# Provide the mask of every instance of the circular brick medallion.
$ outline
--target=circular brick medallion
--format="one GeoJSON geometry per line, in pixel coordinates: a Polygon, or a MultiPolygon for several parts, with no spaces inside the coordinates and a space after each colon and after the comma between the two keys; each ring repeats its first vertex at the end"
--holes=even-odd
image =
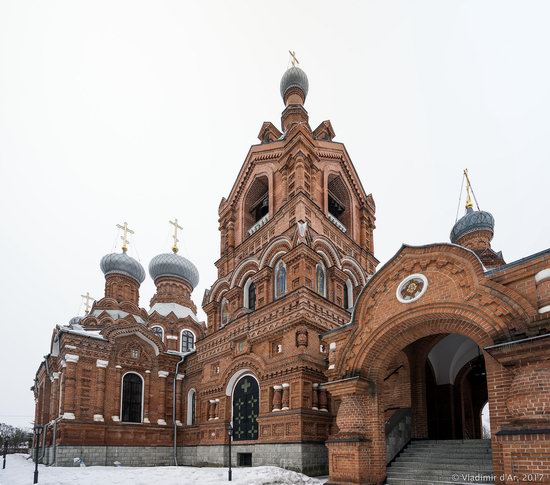
{"type": "Polygon", "coordinates": [[[413,274],[405,278],[397,287],[396,294],[397,299],[402,303],[410,303],[417,300],[426,292],[428,285],[428,279],[422,274],[413,274]]]}

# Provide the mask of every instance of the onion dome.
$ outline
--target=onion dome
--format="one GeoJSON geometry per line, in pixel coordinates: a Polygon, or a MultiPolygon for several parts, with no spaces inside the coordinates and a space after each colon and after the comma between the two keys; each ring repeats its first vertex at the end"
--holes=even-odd
{"type": "Polygon", "coordinates": [[[160,254],[154,257],[149,264],[149,273],[152,279],[156,281],[159,277],[173,277],[181,279],[188,283],[193,289],[199,284],[199,272],[193,263],[184,257],[183,257],[173,252],[160,254]]]}
{"type": "Polygon", "coordinates": [[[144,280],[146,275],[145,271],[140,263],[131,257],[127,255],[125,251],[124,252],[107,254],[101,259],[100,266],[105,276],[112,274],[121,274],[129,277],[141,284],[144,280]]]}
{"type": "Polygon", "coordinates": [[[489,231],[491,234],[491,238],[494,233],[494,227],[495,223],[494,218],[489,212],[479,210],[475,212],[471,206],[466,209],[466,214],[455,223],[451,232],[450,237],[452,243],[455,243],[467,234],[480,231],[489,231]]]}
{"type": "Polygon", "coordinates": [[[295,66],[293,66],[286,70],[281,80],[280,87],[281,96],[286,103],[286,96],[287,92],[293,88],[299,89],[303,92],[303,96],[304,102],[308,92],[309,84],[308,79],[306,74],[303,70],[295,66]]]}

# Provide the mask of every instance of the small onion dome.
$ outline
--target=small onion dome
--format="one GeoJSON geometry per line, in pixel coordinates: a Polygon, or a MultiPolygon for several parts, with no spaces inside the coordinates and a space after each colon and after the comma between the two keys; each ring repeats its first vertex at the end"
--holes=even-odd
{"type": "Polygon", "coordinates": [[[113,253],[105,255],[101,260],[100,266],[105,276],[112,274],[121,274],[132,278],[140,284],[144,281],[146,274],[141,264],[124,252],[122,253],[113,253]]]}
{"type": "Polygon", "coordinates": [[[199,284],[199,272],[193,263],[187,259],[173,252],[160,254],[154,257],[149,264],[149,273],[152,279],[156,280],[161,277],[168,276],[175,277],[183,280],[189,284],[194,288],[199,284]]]}
{"type": "Polygon", "coordinates": [[[473,232],[482,231],[489,231],[493,236],[494,232],[494,223],[495,225],[494,217],[488,212],[479,210],[475,211],[471,207],[467,209],[466,214],[455,223],[451,232],[450,237],[452,243],[455,243],[464,236],[473,232]]]}
{"type": "Polygon", "coordinates": [[[83,317],[79,316],[74,316],[76,317],[71,318],[69,322],[69,325],[72,326],[76,325],[80,325],[83,317]]]}
{"type": "Polygon", "coordinates": [[[304,96],[304,101],[307,96],[309,85],[308,79],[306,74],[303,70],[298,67],[293,66],[286,70],[281,80],[280,86],[280,90],[282,98],[286,101],[285,98],[286,93],[292,88],[298,88],[303,92],[304,96]]]}

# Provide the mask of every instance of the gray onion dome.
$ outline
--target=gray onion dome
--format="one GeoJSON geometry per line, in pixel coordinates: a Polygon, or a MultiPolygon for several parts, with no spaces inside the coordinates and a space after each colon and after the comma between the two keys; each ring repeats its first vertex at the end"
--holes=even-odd
{"type": "Polygon", "coordinates": [[[193,263],[187,259],[173,252],[160,254],[154,257],[149,264],[149,273],[152,279],[155,280],[160,277],[169,276],[179,278],[190,284],[193,289],[199,284],[199,272],[193,263]]]}
{"type": "Polygon", "coordinates": [[[306,74],[303,70],[298,67],[293,66],[288,69],[284,74],[281,80],[280,87],[281,96],[285,101],[285,96],[287,91],[292,88],[297,88],[301,90],[304,94],[304,101],[307,96],[309,85],[308,79],[306,74]]]}
{"type": "Polygon", "coordinates": [[[474,212],[473,208],[468,208],[466,214],[456,222],[451,232],[450,237],[452,243],[456,243],[462,237],[470,233],[480,231],[488,231],[492,234],[494,234],[494,229],[495,221],[493,216],[488,212],[479,210],[474,212]]]}
{"type": "Polygon", "coordinates": [[[129,277],[141,284],[144,280],[146,275],[144,269],[140,263],[124,252],[122,253],[113,253],[105,255],[101,260],[100,266],[105,276],[112,274],[121,274],[129,277]]]}

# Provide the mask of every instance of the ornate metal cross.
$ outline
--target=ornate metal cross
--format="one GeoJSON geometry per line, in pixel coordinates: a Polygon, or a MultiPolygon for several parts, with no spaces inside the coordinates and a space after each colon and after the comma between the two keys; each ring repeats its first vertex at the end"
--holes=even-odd
{"type": "Polygon", "coordinates": [[[91,297],[88,291],[86,294],[80,296],[83,298],[85,306],[85,313],[88,314],[91,308],[90,301],[95,301],[95,298],[91,297]]]}
{"type": "Polygon", "coordinates": [[[299,62],[295,54],[295,51],[290,51],[289,49],[289,51],[291,58],[291,62],[293,67],[296,67],[297,64],[299,64],[299,62]]]}
{"type": "Polygon", "coordinates": [[[124,222],[123,225],[117,224],[117,228],[123,230],[123,234],[121,238],[123,242],[122,249],[124,253],[126,253],[129,245],[128,234],[134,234],[133,230],[129,229],[127,222],[124,222]]]}
{"type": "Polygon", "coordinates": [[[172,237],[174,241],[172,249],[174,253],[178,253],[178,245],[177,243],[179,242],[178,235],[178,230],[183,230],[182,226],[178,225],[178,220],[176,217],[174,221],[169,221],[170,224],[174,226],[174,233],[172,237]]]}

